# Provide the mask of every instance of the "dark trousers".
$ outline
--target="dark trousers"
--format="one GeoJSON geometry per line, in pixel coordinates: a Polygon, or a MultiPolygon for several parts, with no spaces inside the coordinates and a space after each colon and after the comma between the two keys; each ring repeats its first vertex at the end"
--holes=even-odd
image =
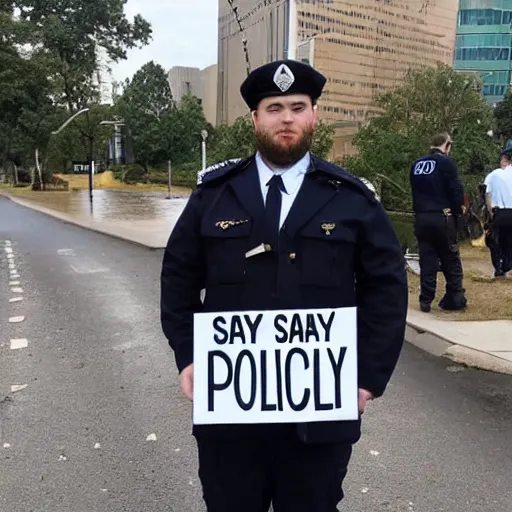
{"type": "Polygon", "coordinates": [[[420,280],[421,284],[420,303],[430,305],[435,298],[437,283],[437,276],[440,261],[441,268],[446,280],[446,292],[439,305],[444,309],[453,310],[465,308],[467,302],[463,285],[463,271],[457,239],[457,228],[454,216],[446,216],[442,213],[417,213],[415,219],[415,234],[418,240],[420,261],[420,280]]]}
{"type": "Polygon", "coordinates": [[[272,502],[274,512],[337,512],[337,506],[343,497],[342,484],[346,474],[352,450],[352,445],[314,444],[303,443],[297,436],[295,427],[290,425],[272,425],[259,428],[249,428],[250,435],[236,438],[196,437],[199,457],[199,475],[208,512],[268,512],[272,502]]]}
{"type": "Polygon", "coordinates": [[[503,275],[502,258],[502,254],[498,236],[498,231],[493,218],[486,227],[485,242],[490,251],[491,261],[495,271],[495,276],[503,275]]]}
{"type": "Polygon", "coordinates": [[[495,211],[494,224],[497,228],[499,245],[502,262],[502,270],[504,274],[512,269],[512,209],[499,209],[495,211]]]}

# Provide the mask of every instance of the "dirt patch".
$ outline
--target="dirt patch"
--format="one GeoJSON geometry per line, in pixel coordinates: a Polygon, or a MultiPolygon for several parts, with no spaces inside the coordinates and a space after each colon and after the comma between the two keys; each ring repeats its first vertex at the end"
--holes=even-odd
{"type": "MultiPolygon", "coordinates": [[[[474,247],[468,244],[461,247],[461,251],[464,273],[464,285],[468,302],[468,308],[462,312],[444,312],[436,306],[444,294],[446,282],[442,273],[438,273],[438,282],[436,299],[432,305],[432,314],[436,317],[443,320],[464,321],[512,319],[512,277],[504,278],[494,278],[494,270],[491,263],[488,248],[474,247]]],[[[419,310],[419,277],[412,272],[408,272],[409,284],[409,300],[411,309],[419,310]]]]}

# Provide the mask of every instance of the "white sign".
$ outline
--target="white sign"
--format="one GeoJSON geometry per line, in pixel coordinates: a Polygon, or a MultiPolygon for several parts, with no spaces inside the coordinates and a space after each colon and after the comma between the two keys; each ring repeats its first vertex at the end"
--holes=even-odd
{"type": "Polygon", "coordinates": [[[196,314],[194,318],[194,387],[193,420],[196,424],[285,423],[358,419],[357,340],[357,308],[211,313],[196,314]]]}

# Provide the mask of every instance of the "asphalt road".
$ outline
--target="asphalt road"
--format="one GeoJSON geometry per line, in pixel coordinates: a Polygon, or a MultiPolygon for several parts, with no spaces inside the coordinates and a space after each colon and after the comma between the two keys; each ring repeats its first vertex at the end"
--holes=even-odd
{"type": "MultiPolygon", "coordinates": [[[[197,474],[195,446],[191,434],[191,404],[180,396],[173,356],[161,334],[158,310],[161,251],[152,251],[68,225],[0,198],[0,493],[0,512],[195,512],[204,510],[197,474]],[[13,297],[23,297],[22,301],[9,303],[13,297]]],[[[424,353],[406,344],[397,370],[385,398],[371,404],[365,415],[363,440],[356,447],[345,489],[347,497],[341,510],[356,512],[510,512],[512,508],[512,378],[468,369],[454,372],[451,363],[424,353]]]]}

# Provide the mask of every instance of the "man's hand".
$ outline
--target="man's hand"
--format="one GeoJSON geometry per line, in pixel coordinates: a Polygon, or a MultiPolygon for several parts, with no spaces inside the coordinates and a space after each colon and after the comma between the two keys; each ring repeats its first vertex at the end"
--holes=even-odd
{"type": "Polygon", "coordinates": [[[374,398],[372,393],[364,389],[359,389],[359,411],[362,416],[364,414],[367,402],[373,400],[374,398]]]}
{"type": "Polygon", "coordinates": [[[193,364],[191,364],[181,371],[180,378],[180,383],[181,389],[184,394],[186,398],[192,401],[193,399],[193,364]]]}

